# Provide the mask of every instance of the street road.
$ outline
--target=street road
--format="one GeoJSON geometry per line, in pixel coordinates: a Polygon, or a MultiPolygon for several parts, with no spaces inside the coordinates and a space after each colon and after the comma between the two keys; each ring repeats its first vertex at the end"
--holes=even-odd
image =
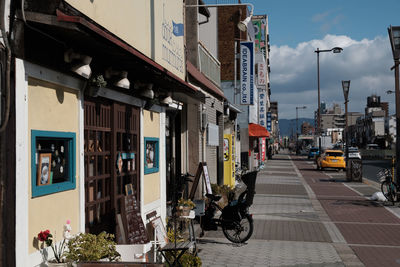
{"type": "Polygon", "coordinates": [[[363,166],[363,177],[372,180],[376,182],[379,182],[377,177],[377,173],[380,169],[385,168],[391,168],[391,160],[362,160],[363,166]]]}

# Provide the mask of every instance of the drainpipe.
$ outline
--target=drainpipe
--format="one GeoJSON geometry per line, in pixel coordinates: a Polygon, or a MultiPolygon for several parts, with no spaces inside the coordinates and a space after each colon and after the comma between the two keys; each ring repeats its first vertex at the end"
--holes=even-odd
{"type": "MultiPolygon", "coordinates": [[[[10,46],[8,41],[8,37],[5,28],[5,21],[3,20],[0,25],[1,29],[0,29],[2,37],[4,43],[4,47],[6,52],[6,58],[5,79],[5,110],[3,118],[5,118],[1,121],[0,132],[0,133],[5,131],[3,130],[5,130],[9,120],[10,108],[10,78],[11,56],[11,51],[10,46]]],[[[0,1],[2,2],[1,7],[0,14],[4,16],[5,10],[5,1],[0,1]]]]}

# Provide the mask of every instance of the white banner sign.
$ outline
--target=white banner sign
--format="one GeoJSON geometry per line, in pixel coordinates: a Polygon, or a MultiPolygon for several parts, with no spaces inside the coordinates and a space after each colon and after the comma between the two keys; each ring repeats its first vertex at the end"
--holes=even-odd
{"type": "Polygon", "coordinates": [[[255,74],[254,67],[254,42],[240,42],[240,83],[241,99],[240,103],[243,105],[254,105],[254,72],[255,74]]]}
{"type": "Polygon", "coordinates": [[[259,123],[257,123],[266,128],[267,124],[266,123],[266,90],[259,90],[259,123]]]}
{"type": "Polygon", "coordinates": [[[257,80],[258,86],[266,85],[266,64],[264,62],[260,62],[256,65],[258,65],[258,78],[257,80]]]}

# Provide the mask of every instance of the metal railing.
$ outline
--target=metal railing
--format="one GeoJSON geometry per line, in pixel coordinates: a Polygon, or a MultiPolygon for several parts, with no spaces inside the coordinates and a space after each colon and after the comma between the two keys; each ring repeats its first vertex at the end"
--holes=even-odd
{"type": "Polygon", "coordinates": [[[220,63],[207,49],[200,41],[198,46],[199,48],[199,70],[209,79],[216,85],[219,87],[221,86],[220,69],[220,63]]]}

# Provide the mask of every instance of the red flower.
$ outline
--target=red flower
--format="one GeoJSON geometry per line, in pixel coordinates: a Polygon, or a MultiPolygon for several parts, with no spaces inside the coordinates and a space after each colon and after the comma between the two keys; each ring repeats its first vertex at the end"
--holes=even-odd
{"type": "Polygon", "coordinates": [[[51,246],[52,244],[52,235],[49,230],[44,230],[46,231],[41,231],[38,235],[38,240],[46,243],[47,246],[51,246]]]}
{"type": "Polygon", "coordinates": [[[38,235],[38,240],[44,242],[45,240],[46,242],[50,234],[50,231],[48,230],[44,230],[46,231],[41,231],[38,235]]]}

